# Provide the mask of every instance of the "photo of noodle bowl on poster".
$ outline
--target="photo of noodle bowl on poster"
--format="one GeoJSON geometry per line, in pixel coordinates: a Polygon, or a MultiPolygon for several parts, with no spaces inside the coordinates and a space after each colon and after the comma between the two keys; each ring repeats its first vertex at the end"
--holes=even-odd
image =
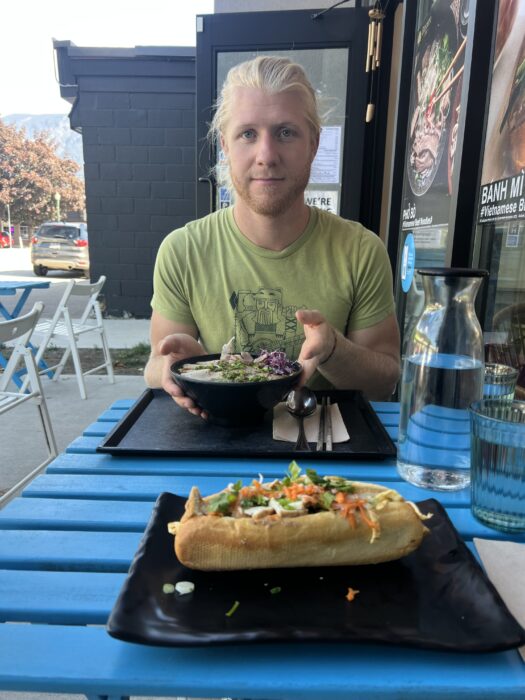
{"type": "Polygon", "coordinates": [[[461,78],[459,71],[462,67],[463,60],[452,65],[458,47],[457,30],[452,13],[448,12],[438,21],[432,18],[418,48],[413,81],[412,97],[410,109],[409,145],[407,170],[409,183],[413,193],[417,196],[425,194],[433,184],[447,143],[453,105],[458,83],[461,78]]]}
{"type": "Polygon", "coordinates": [[[461,94],[466,46],[466,34],[467,24],[462,22],[452,8],[457,7],[457,3],[435,2],[426,18],[418,18],[418,29],[411,88],[406,159],[405,168],[403,228],[448,225],[453,170],[458,143],[457,137],[459,129],[461,94]]]}

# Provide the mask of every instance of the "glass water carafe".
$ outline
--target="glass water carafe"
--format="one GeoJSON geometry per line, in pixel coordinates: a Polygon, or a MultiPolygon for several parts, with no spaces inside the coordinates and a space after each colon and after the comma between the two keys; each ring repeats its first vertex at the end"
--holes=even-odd
{"type": "Polygon", "coordinates": [[[459,268],[431,268],[418,270],[422,278],[425,300],[424,308],[407,344],[403,367],[397,461],[399,474],[407,481],[418,486],[440,490],[454,490],[466,487],[470,480],[470,428],[468,408],[472,402],[482,398],[484,371],[482,331],[474,309],[474,299],[487,271],[459,268]]]}

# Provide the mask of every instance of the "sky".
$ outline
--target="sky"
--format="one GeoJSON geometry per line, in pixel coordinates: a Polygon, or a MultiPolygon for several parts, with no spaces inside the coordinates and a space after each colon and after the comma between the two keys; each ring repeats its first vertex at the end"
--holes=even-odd
{"type": "Polygon", "coordinates": [[[2,3],[1,17],[2,33],[0,57],[0,117],[15,114],[68,114],[72,106],[61,98],[55,74],[55,61],[52,39],[69,40],[80,47],[196,46],[195,14],[213,14],[213,0],[9,0],[2,3]]]}

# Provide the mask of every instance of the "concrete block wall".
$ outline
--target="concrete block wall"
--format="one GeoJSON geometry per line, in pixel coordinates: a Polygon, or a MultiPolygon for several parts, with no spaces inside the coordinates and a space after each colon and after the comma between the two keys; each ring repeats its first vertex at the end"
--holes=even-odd
{"type": "MultiPolygon", "coordinates": [[[[90,244],[91,278],[95,281],[102,273],[108,278],[103,293],[107,315],[149,318],[154,260],[160,243],[169,232],[195,218],[195,155],[196,147],[195,124],[195,69],[194,50],[182,49],[183,55],[177,55],[177,48],[166,48],[161,55],[147,56],[147,49],[82,49],[68,45],[68,67],[73,73],[78,87],[70,117],[72,127],[82,132],[83,143],[87,218],[90,244]]],[[[63,71],[65,58],[58,64],[63,71]]]]}

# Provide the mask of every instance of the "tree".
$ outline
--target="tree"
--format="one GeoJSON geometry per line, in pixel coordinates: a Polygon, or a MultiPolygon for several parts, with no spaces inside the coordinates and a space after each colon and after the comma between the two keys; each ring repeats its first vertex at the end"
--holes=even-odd
{"type": "Polygon", "coordinates": [[[38,225],[44,221],[56,218],[55,192],[60,194],[60,208],[62,212],[82,211],[85,207],[84,183],[76,174],[79,166],[72,160],[60,158],[55,151],[55,144],[46,132],[39,133],[34,140],[27,139],[24,130],[4,124],[0,118],[0,210],[9,205],[11,220],[31,226],[38,225]]]}

